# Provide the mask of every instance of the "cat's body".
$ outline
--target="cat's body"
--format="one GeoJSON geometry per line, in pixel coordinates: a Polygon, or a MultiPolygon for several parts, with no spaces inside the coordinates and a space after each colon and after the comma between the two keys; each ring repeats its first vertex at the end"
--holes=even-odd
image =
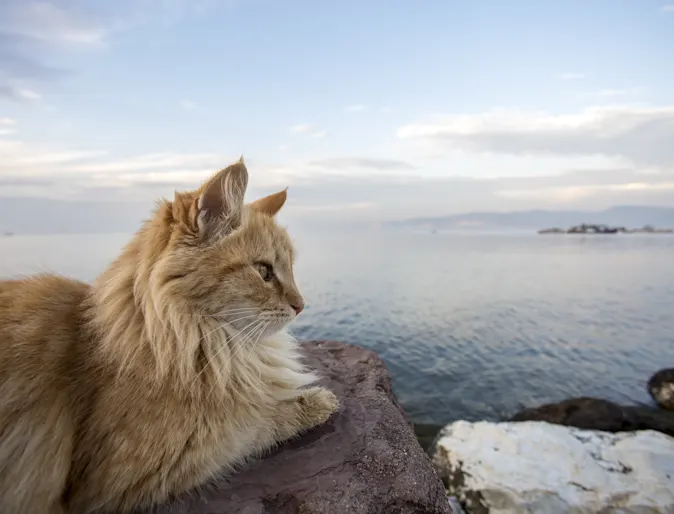
{"type": "Polygon", "coordinates": [[[92,286],[61,277],[45,275],[22,280],[0,282],[0,511],[4,514],[82,514],[95,511],[121,512],[158,503],[201,484],[242,461],[327,420],[338,404],[330,391],[309,385],[316,378],[301,367],[295,342],[282,328],[303,307],[292,277],[292,245],[272,218],[285,199],[284,191],[243,208],[246,174],[242,162],[223,171],[197,192],[178,195],[173,203],[165,202],[114,263],[92,286]],[[209,218],[207,208],[218,213],[209,218]]]}

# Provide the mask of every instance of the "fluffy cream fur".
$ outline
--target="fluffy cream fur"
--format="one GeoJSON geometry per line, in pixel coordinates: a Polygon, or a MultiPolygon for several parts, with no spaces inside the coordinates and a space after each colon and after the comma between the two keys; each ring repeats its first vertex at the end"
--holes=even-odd
{"type": "Polygon", "coordinates": [[[93,286],[51,274],[0,283],[0,511],[4,514],[86,514],[94,511],[123,512],[161,502],[201,484],[273,446],[326,421],[339,405],[334,395],[326,389],[310,386],[317,378],[301,365],[297,345],[284,328],[304,306],[292,273],[294,251],[288,235],[273,219],[286,200],[285,190],[244,206],[248,174],[242,160],[220,172],[196,191],[177,193],[173,202],[161,201],[154,215],[93,286]]]}

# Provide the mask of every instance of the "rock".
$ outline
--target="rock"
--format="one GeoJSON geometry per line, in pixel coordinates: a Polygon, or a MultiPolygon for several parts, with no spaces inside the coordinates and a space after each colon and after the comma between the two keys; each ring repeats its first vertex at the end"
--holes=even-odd
{"type": "Polygon", "coordinates": [[[650,378],[648,385],[648,392],[657,404],[662,408],[670,411],[674,411],[674,368],[660,370],[650,378]]]}
{"type": "Polygon", "coordinates": [[[152,514],[361,514],[379,513],[394,514],[451,514],[450,506],[442,483],[434,471],[430,459],[416,441],[412,427],[392,392],[391,381],[383,362],[373,352],[351,345],[334,342],[310,342],[303,344],[309,365],[325,377],[324,384],[339,396],[343,406],[326,424],[283,446],[260,460],[255,461],[226,481],[217,481],[168,505],[152,510],[152,514]]]}
{"type": "Polygon", "coordinates": [[[640,514],[674,512],[674,439],[655,431],[628,432],[617,434],[566,427],[542,422],[502,423],[457,421],[441,431],[433,459],[434,466],[447,485],[450,493],[458,497],[469,514],[528,512],[551,514],[613,512],[640,514]]]}
{"type": "Polygon", "coordinates": [[[639,406],[622,406],[605,400],[583,397],[523,410],[512,417],[509,421],[542,421],[585,429],[600,430],[610,432],[619,432],[652,429],[674,437],[674,414],[658,409],[639,406]]]}

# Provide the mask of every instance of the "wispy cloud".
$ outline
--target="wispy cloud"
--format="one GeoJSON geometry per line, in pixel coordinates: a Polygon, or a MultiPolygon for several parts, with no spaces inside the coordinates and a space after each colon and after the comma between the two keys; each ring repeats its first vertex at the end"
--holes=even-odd
{"type": "Polygon", "coordinates": [[[56,2],[25,0],[3,0],[0,4],[0,57],[2,61],[0,68],[0,97],[17,102],[36,102],[42,95],[36,91],[37,82],[41,84],[38,90],[43,88],[46,81],[60,78],[69,72],[45,63],[61,51],[65,51],[72,47],[82,48],[100,46],[106,35],[103,25],[85,13],[77,2],[56,2]]]}
{"type": "Polygon", "coordinates": [[[181,100],[180,105],[184,110],[188,111],[192,111],[196,109],[197,108],[197,104],[193,101],[189,100],[181,100]]]}
{"type": "Polygon", "coordinates": [[[661,7],[661,11],[665,13],[674,13],[674,4],[666,4],[661,7]]]}
{"type": "Polygon", "coordinates": [[[0,84],[0,98],[4,98],[10,100],[21,103],[30,103],[38,101],[41,99],[41,95],[32,90],[24,88],[19,88],[7,85],[0,84]]]}
{"type": "Polygon", "coordinates": [[[34,102],[40,99],[49,81],[60,79],[72,71],[50,66],[49,61],[55,61],[63,54],[73,50],[93,50],[107,47],[111,34],[149,23],[164,23],[168,20],[180,19],[194,12],[205,12],[212,4],[211,0],[195,0],[191,2],[180,0],[150,0],[142,2],[87,2],[58,0],[0,0],[0,98],[17,102],[34,102]]]}
{"type": "Polygon", "coordinates": [[[384,106],[379,109],[379,111],[380,113],[385,114],[389,114],[394,110],[389,106],[384,106]]]}
{"type": "Polygon", "coordinates": [[[398,132],[398,137],[428,141],[438,148],[447,150],[454,149],[477,152],[488,152],[524,156],[528,155],[601,156],[627,160],[643,166],[674,167],[674,145],[670,145],[674,138],[674,106],[652,107],[626,107],[597,107],[571,114],[563,115],[505,110],[497,110],[474,115],[440,116],[401,127],[398,132]]]}
{"type": "Polygon", "coordinates": [[[290,132],[297,134],[301,134],[311,138],[318,139],[323,138],[327,136],[327,130],[319,128],[312,124],[306,123],[293,125],[289,128],[290,132]]]}
{"type": "Polygon", "coordinates": [[[611,99],[630,96],[637,96],[642,94],[641,90],[637,88],[605,88],[595,91],[591,91],[578,93],[578,98],[588,98],[611,99]]]}
{"type": "Polygon", "coordinates": [[[335,157],[333,158],[327,158],[309,161],[307,165],[321,167],[333,170],[358,169],[362,169],[382,171],[394,171],[405,170],[410,171],[417,168],[408,162],[399,160],[379,158],[353,157],[335,157]]]}
{"type": "MultiPolygon", "coordinates": [[[[69,197],[88,190],[96,190],[105,197],[104,191],[144,190],[146,195],[151,191],[169,193],[174,189],[186,189],[196,187],[216,170],[237,159],[239,155],[225,155],[213,153],[191,153],[159,152],[122,157],[108,152],[43,146],[3,137],[0,142],[0,195],[17,194],[17,190],[32,195],[52,197],[69,197]],[[56,186],[45,187],[47,182],[56,186]]],[[[302,178],[302,170],[309,169],[305,166],[297,170],[292,166],[273,166],[256,164],[248,162],[255,170],[250,183],[256,187],[281,187],[302,178]]],[[[1,131],[13,131],[13,120],[2,117],[0,127],[1,131]]]]}
{"type": "Polygon", "coordinates": [[[77,6],[75,2],[57,2],[22,0],[4,0],[0,8],[1,20],[0,27],[9,32],[36,40],[44,41],[49,43],[86,45],[99,44],[106,34],[103,25],[77,6]]]}
{"type": "Polygon", "coordinates": [[[370,210],[376,207],[373,202],[354,202],[354,203],[310,204],[306,204],[300,205],[294,208],[295,211],[300,213],[305,212],[336,212],[342,214],[346,211],[357,211],[370,210]]]}
{"type": "Polygon", "coordinates": [[[674,189],[674,181],[653,183],[645,182],[636,182],[579,186],[550,187],[526,189],[507,189],[496,191],[495,195],[505,199],[509,199],[521,201],[543,200],[558,205],[564,205],[607,195],[613,195],[623,193],[671,193],[674,189]]]}
{"type": "MultiPolygon", "coordinates": [[[[495,176],[487,179],[475,177],[428,176],[423,164],[377,155],[328,156],[304,160],[287,159],[279,163],[250,161],[251,197],[290,185],[292,198],[289,210],[300,216],[304,212],[324,213],[327,217],[350,212],[355,219],[387,219],[419,215],[438,215],[478,209],[492,209],[495,203],[505,209],[545,207],[550,204],[597,207],[622,202],[644,201],[650,204],[674,199],[674,171],[661,171],[645,174],[628,167],[599,170],[592,169],[546,176],[529,175],[517,177],[495,176]]],[[[0,138],[0,197],[14,196],[111,201],[141,201],[149,208],[153,199],[162,196],[170,198],[174,190],[194,188],[215,171],[239,156],[211,153],[158,152],[127,156],[106,152],[39,146],[16,140],[0,138]]],[[[571,115],[566,118],[522,114],[497,123],[495,117],[457,121],[451,132],[468,137],[479,137],[473,147],[474,151],[536,152],[554,132],[569,147],[576,143],[567,134],[579,131],[578,139],[596,140],[591,116],[571,115]],[[495,126],[500,129],[490,137],[501,137],[507,128],[516,135],[505,137],[508,144],[524,139],[522,146],[511,148],[503,142],[496,144],[479,138],[485,136],[484,130],[495,126]],[[540,132],[544,140],[531,142],[528,138],[540,132]]],[[[641,114],[632,112],[599,123],[599,133],[606,138],[611,130],[600,128],[606,123],[624,134],[627,122],[622,118],[641,114]]],[[[1,118],[0,127],[14,128],[16,124],[9,118],[1,118]]],[[[632,130],[640,132],[645,121],[633,120],[632,130]]],[[[552,148],[563,153],[571,148],[552,148]]],[[[653,137],[653,133],[647,133],[645,139],[653,137]]],[[[660,136],[668,140],[668,133],[660,136]]]]}
{"type": "Polygon", "coordinates": [[[615,97],[628,95],[633,94],[638,91],[634,90],[622,89],[603,89],[596,92],[597,96],[604,97],[615,97]]]}
{"type": "Polygon", "coordinates": [[[558,77],[562,80],[580,80],[585,78],[585,74],[584,73],[576,72],[563,72],[565,73],[560,73],[558,77]]]}
{"type": "Polygon", "coordinates": [[[364,111],[368,108],[364,105],[360,104],[353,104],[355,105],[350,105],[346,107],[346,111],[350,113],[355,113],[364,111]]]}
{"type": "Polygon", "coordinates": [[[0,137],[5,136],[12,135],[15,131],[13,126],[16,122],[12,119],[7,117],[0,117],[0,137]]]}

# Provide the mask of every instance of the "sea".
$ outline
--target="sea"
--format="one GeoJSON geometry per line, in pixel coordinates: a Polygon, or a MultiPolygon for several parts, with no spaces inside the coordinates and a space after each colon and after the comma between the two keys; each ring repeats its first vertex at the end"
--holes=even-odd
{"type": "MultiPolygon", "coordinates": [[[[641,234],[593,235],[542,235],[526,232],[433,232],[351,227],[347,230],[300,229],[293,232],[298,251],[295,275],[308,305],[292,327],[298,339],[330,339],[361,345],[378,353],[387,365],[398,397],[411,419],[418,423],[442,424],[457,420],[505,419],[523,408],[580,396],[593,396],[627,404],[651,404],[645,385],[652,374],[663,367],[674,367],[674,235],[641,234]]],[[[130,233],[0,237],[0,278],[50,271],[92,282],[130,238],[130,233]]]]}

